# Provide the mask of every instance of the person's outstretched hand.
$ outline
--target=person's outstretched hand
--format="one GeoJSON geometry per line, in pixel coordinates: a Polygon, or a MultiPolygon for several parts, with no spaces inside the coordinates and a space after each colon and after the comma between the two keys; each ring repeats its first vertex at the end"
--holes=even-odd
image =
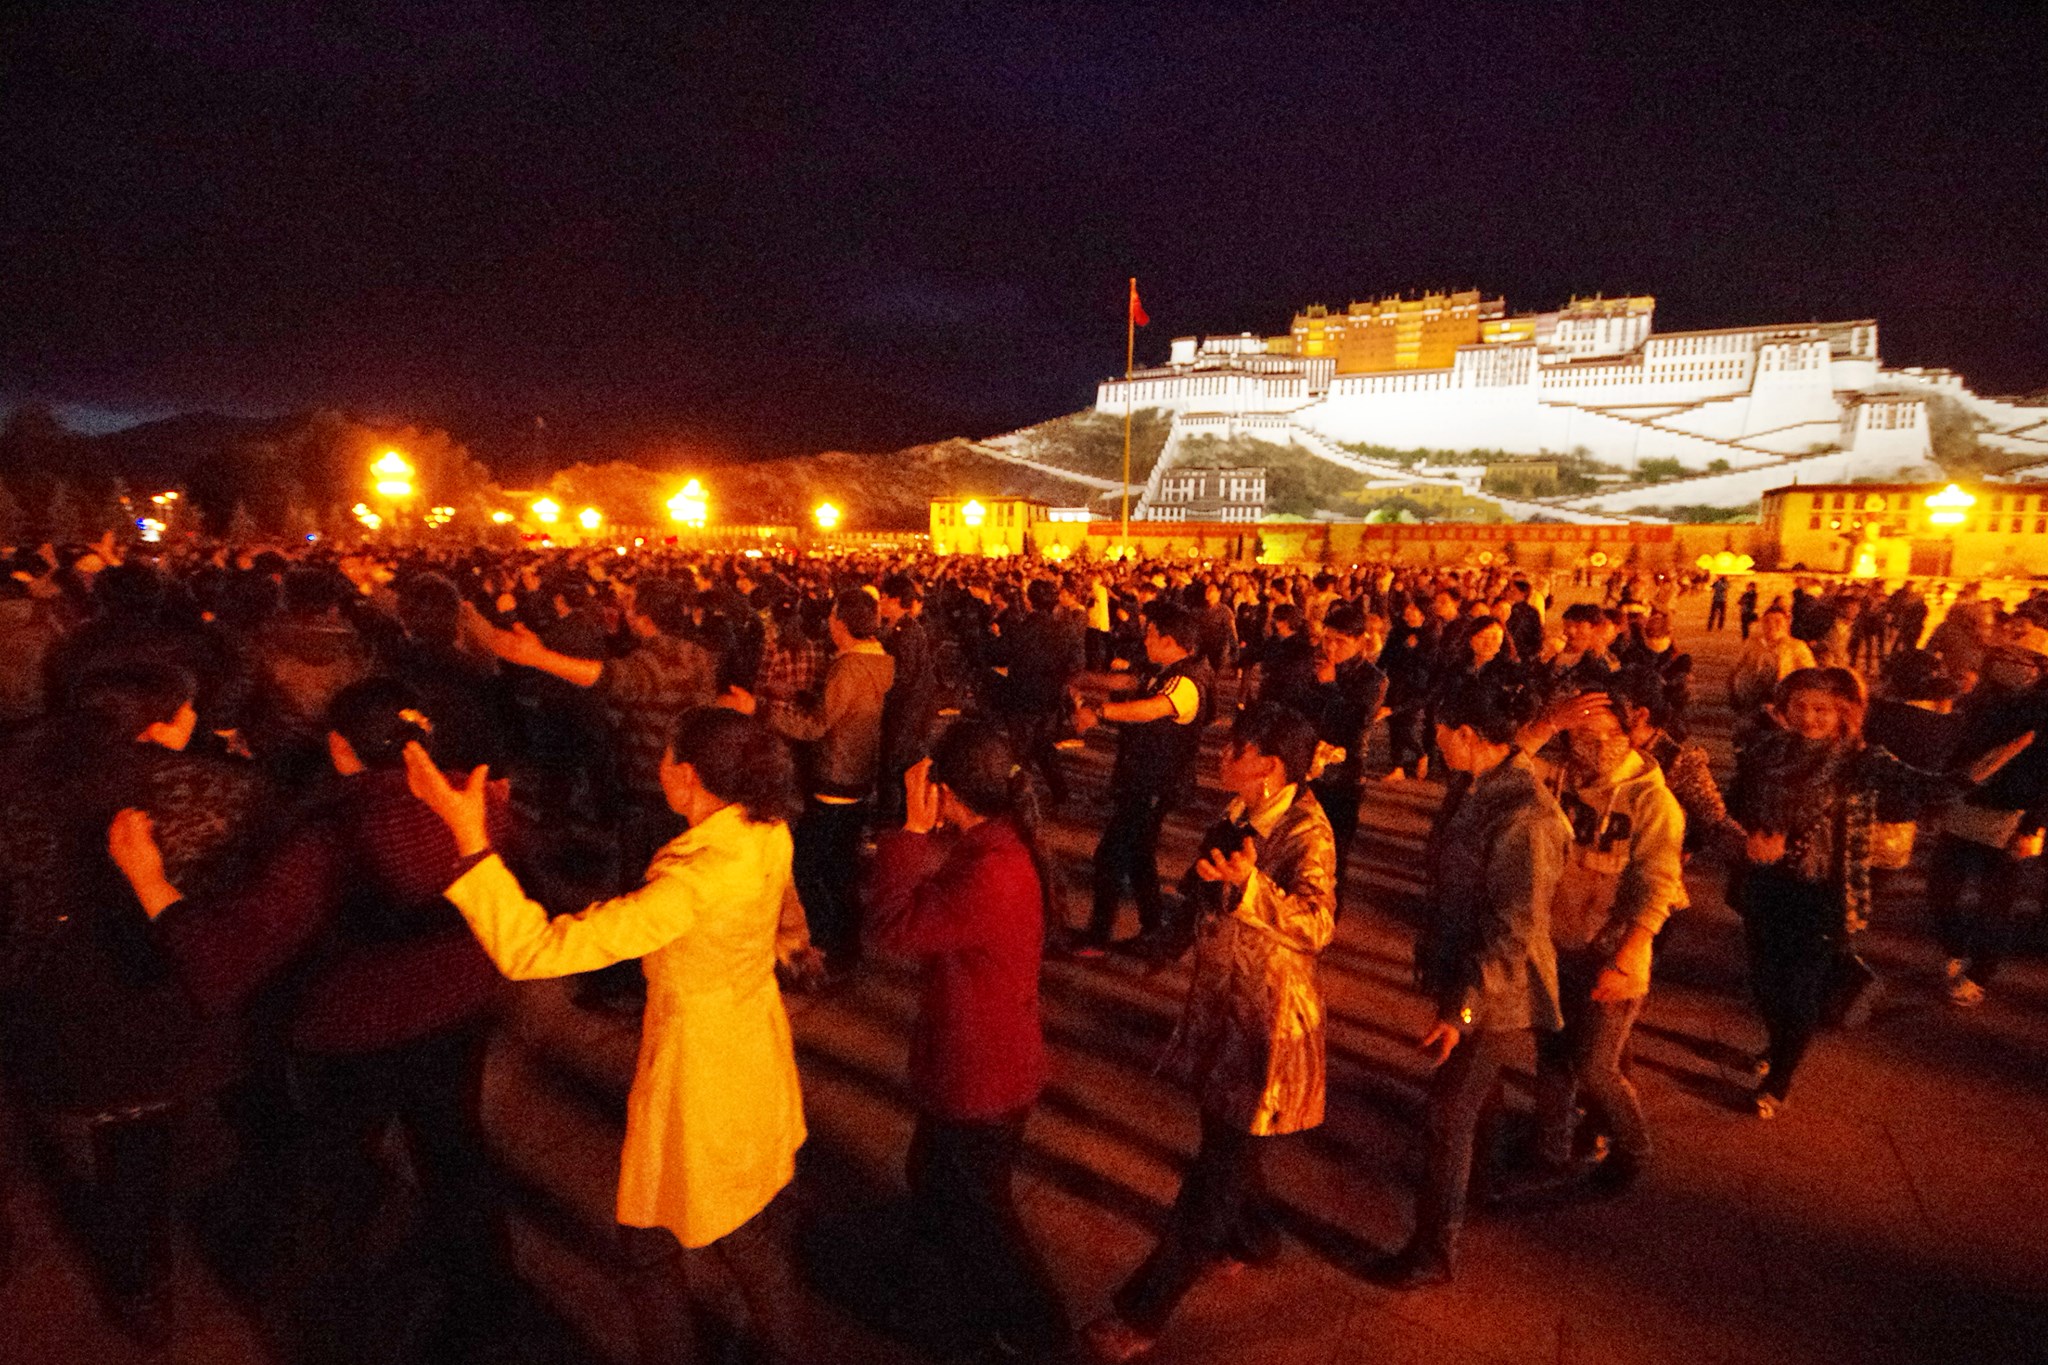
{"type": "Polygon", "coordinates": [[[930,778],[932,760],[926,757],[905,772],[906,812],[904,828],[907,832],[923,834],[932,832],[939,824],[939,787],[930,778]]]}
{"type": "Polygon", "coordinates": [[[2029,730],[1983,755],[1970,769],[1967,775],[1972,783],[1980,784],[1987,782],[2015,757],[2032,745],[2036,737],[2035,732],[2029,730]]]}
{"type": "Polygon", "coordinates": [[[129,807],[118,812],[111,823],[108,834],[108,851],[111,859],[124,875],[149,918],[153,920],[165,909],[183,897],[168,880],[160,849],[154,837],[153,821],[146,811],[129,807]]]}
{"type": "Polygon", "coordinates": [[[472,771],[462,787],[454,786],[432,761],[418,741],[407,743],[404,753],[409,788],[412,794],[442,819],[454,837],[460,856],[468,857],[488,850],[487,800],[488,766],[480,766],[472,771]]]}

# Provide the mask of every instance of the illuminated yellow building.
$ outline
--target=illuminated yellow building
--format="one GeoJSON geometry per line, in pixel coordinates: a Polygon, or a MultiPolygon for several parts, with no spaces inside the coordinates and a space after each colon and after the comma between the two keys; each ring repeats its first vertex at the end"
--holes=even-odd
{"type": "Polygon", "coordinates": [[[1897,578],[1909,575],[1964,578],[2030,576],[2048,572],[2048,492],[2023,484],[1989,485],[1965,489],[1952,484],[1795,485],[1765,492],[1760,505],[1760,538],[1766,554],[1775,554],[1775,567],[1850,573],[1855,576],[1897,578]]]}
{"type": "Polygon", "coordinates": [[[1032,499],[961,496],[936,499],[930,504],[930,544],[933,552],[940,555],[978,555],[996,557],[1027,553],[1038,548],[1036,532],[1047,520],[1049,505],[1032,499]]]}
{"type": "MultiPolygon", "coordinates": [[[[1484,324],[1501,320],[1506,309],[1502,299],[1485,299],[1477,289],[1447,293],[1430,291],[1412,299],[1392,296],[1373,302],[1353,302],[1339,315],[1320,305],[1312,306],[1293,318],[1293,355],[1335,357],[1337,374],[1385,373],[1398,370],[1451,368],[1459,347],[1480,343],[1484,324]]],[[[1534,336],[1534,319],[1527,319],[1528,336],[1534,336]]]]}
{"type": "Polygon", "coordinates": [[[1497,345],[1535,341],[1538,336],[1538,317],[1534,314],[1522,314],[1517,316],[1486,319],[1481,322],[1481,340],[1487,345],[1497,345]]]}

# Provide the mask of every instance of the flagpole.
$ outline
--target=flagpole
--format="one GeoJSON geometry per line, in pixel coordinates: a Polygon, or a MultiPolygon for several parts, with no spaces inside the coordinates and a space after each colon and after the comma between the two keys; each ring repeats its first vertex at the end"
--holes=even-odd
{"type": "MultiPolygon", "coordinates": [[[[1127,300],[1127,349],[1125,379],[1126,383],[1126,413],[1123,437],[1123,462],[1121,508],[1121,541],[1126,559],[1130,556],[1129,507],[1129,490],[1131,475],[1131,448],[1133,393],[1130,387],[1134,358],[1135,309],[1127,300]]],[[[1136,300],[1135,277],[1131,277],[1129,300],[1136,300]]]]}

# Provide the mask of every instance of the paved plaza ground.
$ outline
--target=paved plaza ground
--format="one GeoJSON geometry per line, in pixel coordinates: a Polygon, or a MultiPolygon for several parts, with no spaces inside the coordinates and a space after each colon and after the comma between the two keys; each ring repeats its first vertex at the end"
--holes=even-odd
{"type": "MultiPolygon", "coordinates": [[[[2006,1362],[2048,1358],[2048,967],[2037,951],[2013,965],[1979,1011],[1957,1011],[1941,996],[1916,873],[1881,901],[1870,953],[1889,985],[1869,1026],[1821,1040],[1783,1118],[1767,1124],[1749,1115],[1744,1061],[1762,1037],[1745,1004],[1739,928],[1720,897],[1718,868],[1693,868],[1694,906],[1672,921],[1633,1064],[1660,1146],[1644,1186],[1618,1201],[1476,1220],[1454,1285],[1400,1296],[1372,1286],[1359,1269],[1406,1236],[1418,1170],[1426,1007],[1410,986],[1411,912],[1424,828],[1441,789],[1416,783],[1375,786],[1353,858],[1353,896],[1322,967],[1329,1003],[1329,1122],[1280,1146],[1271,1175],[1289,1239],[1278,1265],[1200,1284],[1164,1336],[1161,1362],[1759,1362],[2006,1362]]],[[[1185,966],[1152,973],[1117,959],[1047,965],[1043,989],[1056,1077],[1032,1126],[1019,1198],[1077,1322],[1096,1314],[1157,1234],[1198,1135],[1190,1100],[1151,1073],[1186,984],[1185,966]]],[[[878,961],[846,993],[791,1001],[811,1129],[793,1202],[806,1274],[828,1304],[834,1362],[952,1360],[959,1348],[903,1231],[901,1161],[913,1117],[903,1073],[904,1036],[917,994],[907,965],[878,961]]],[[[536,1301],[507,1308],[522,1323],[514,1359],[626,1361],[631,1355],[607,1240],[623,1108],[638,1033],[631,1023],[574,1009],[558,983],[525,985],[492,1062],[488,1109],[515,1200],[518,1253],[536,1301]]],[[[0,1289],[0,1359],[30,1364],[139,1358],[104,1324],[38,1187],[15,1168],[5,1186],[20,1245],[13,1280],[0,1289]]],[[[188,1254],[180,1287],[181,1333],[167,1359],[227,1364],[271,1359],[261,1321],[188,1254]]],[[[1080,796],[1049,836],[1080,914],[1108,750],[1099,743],[1078,759],[1080,796]]],[[[1727,717],[1717,704],[1736,635],[1695,636],[1705,599],[1683,603],[1681,639],[1701,657],[1702,734],[1725,765],[1727,717]]],[[[1169,825],[1165,863],[1177,872],[1220,797],[1208,789],[1169,825]]],[[[1527,1061],[1509,1096],[1526,1104],[1527,1061]]]]}

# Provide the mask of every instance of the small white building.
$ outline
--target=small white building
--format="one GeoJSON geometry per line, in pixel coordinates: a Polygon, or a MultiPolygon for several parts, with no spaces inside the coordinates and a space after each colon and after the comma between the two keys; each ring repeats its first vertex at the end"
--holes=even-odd
{"type": "Polygon", "coordinates": [[[1197,521],[1255,523],[1263,518],[1266,499],[1266,471],[1261,467],[1209,467],[1177,466],[1161,474],[1144,503],[1143,518],[1158,521],[1197,521]]]}

